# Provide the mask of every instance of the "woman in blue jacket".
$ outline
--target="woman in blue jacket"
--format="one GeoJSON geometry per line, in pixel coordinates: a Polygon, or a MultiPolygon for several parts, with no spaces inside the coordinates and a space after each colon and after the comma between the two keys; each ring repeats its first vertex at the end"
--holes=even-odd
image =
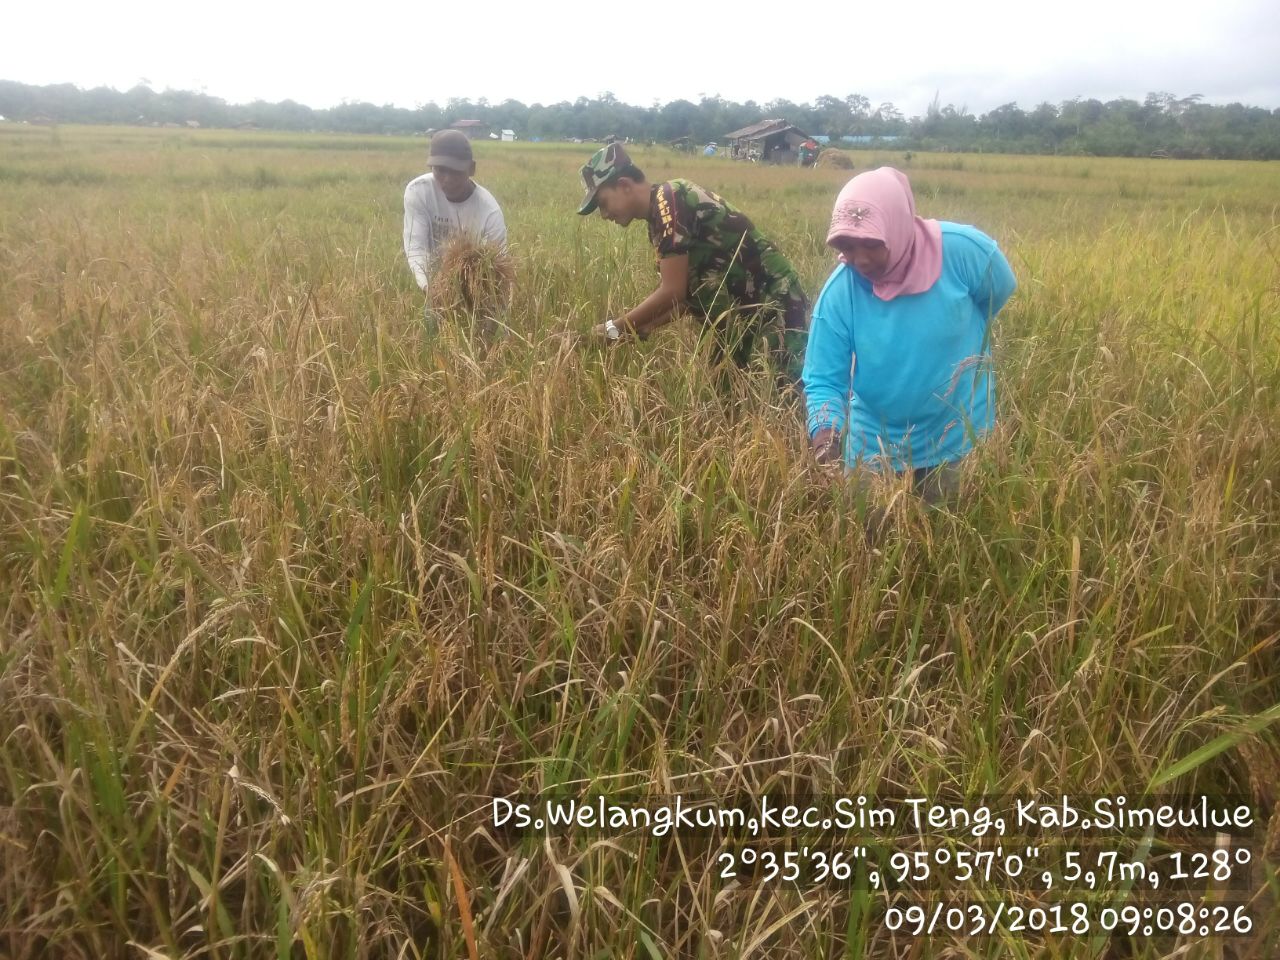
{"type": "Polygon", "coordinates": [[[990,323],[1017,287],[1010,265],[993,240],[975,227],[918,218],[908,178],[895,168],[883,167],[854,177],[838,195],[827,241],[841,256],[815,304],[803,374],[811,444],[821,463],[843,459],[848,469],[912,474],[913,487],[927,500],[935,503],[958,487],[958,463],[993,426],[995,402],[990,349],[990,323]]]}

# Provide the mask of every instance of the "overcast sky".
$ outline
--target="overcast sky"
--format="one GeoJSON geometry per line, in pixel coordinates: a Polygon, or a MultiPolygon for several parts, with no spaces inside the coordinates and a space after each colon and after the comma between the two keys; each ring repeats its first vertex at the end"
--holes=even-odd
{"type": "Polygon", "coordinates": [[[736,101],[810,100],[859,92],[877,103],[890,99],[909,115],[921,114],[934,95],[978,114],[1013,99],[1025,108],[1072,98],[1141,98],[1149,91],[1204,95],[1206,102],[1280,107],[1280,2],[1270,0],[1076,0],[1072,3],[996,0],[974,4],[945,0],[867,4],[851,0],[798,3],[739,0],[603,4],[595,0],[417,0],[411,3],[371,0],[330,8],[317,2],[227,0],[202,4],[124,0],[117,2],[9,0],[0,34],[0,80],[130,88],[144,78],[154,88],[198,89],[232,102],[294,100],[319,108],[355,99],[406,106],[458,97],[547,103],[610,91],[621,101],[642,105],[717,94],[736,101]]]}

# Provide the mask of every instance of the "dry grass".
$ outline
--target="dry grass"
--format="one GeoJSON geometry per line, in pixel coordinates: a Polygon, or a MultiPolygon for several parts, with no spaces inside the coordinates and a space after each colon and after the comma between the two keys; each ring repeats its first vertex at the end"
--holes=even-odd
{"type": "MultiPolygon", "coordinates": [[[[922,214],[976,223],[1002,239],[1022,285],[995,332],[1001,423],[956,511],[934,514],[899,496],[894,529],[872,554],[848,489],[811,465],[797,420],[760,377],[741,377],[729,403],[709,383],[688,337],[669,335],[608,355],[566,353],[552,331],[587,324],[641,297],[655,279],[644,235],[574,216],[583,148],[479,144],[479,178],[503,202],[520,268],[509,337],[478,354],[453,325],[431,333],[399,248],[399,195],[422,161],[422,142],[65,129],[0,136],[0,943],[4,957],[799,957],[1026,958],[1226,956],[1221,943],[1027,936],[908,938],[883,931],[880,901],[829,888],[727,887],[699,838],[511,837],[484,827],[489,797],[543,791],[727,797],[751,792],[1094,795],[1162,789],[1245,794],[1268,816],[1275,798],[1280,482],[1276,169],[1263,165],[915,155],[911,170],[922,214]]],[[[814,294],[831,263],[824,227],[843,175],[638,152],[650,177],[687,175],[731,199],[779,241],[814,294]]],[[[1259,862],[1252,897],[1258,932],[1229,946],[1241,960],[1276,956],[1274,868],[1259,862]]],[[[1253,848],[1274,852],[1279,818],[1253,848]]]]}

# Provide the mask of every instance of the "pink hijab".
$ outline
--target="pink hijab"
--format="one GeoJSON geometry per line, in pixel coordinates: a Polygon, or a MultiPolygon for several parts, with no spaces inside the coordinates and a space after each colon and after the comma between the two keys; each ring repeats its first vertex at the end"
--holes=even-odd
{"type": "Polygon", "coordinates": [[[942,265],[942,239],[939,221],[917,217],[912,191],[906,175],[893,167],[882,167],[854,176],[841,190],[835,203],[827,243],[839,238],[881,240],[889,250],[889,268],[883,277],[873,283],[873,293],[881,300],[889,301],[900,295],[916,294],[930,289],[940,276],[942,265]]]}

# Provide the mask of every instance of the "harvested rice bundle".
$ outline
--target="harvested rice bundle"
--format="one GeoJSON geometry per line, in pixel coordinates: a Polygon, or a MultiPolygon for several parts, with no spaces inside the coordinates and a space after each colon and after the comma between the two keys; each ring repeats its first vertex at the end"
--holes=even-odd
{"type": "Polygon", "coordinates": [[[497,314],[506,302],[510,286],[514,278],[514,265],[510,256],[491,244],[479,243],[466,234],[458,234],[449,240],[438,261],[429,290],[431,308],[442,317],[454,317],[466,314],[497,314]]]}
{"type": "Polygon", "coordinates": [[[844,151],[829,148],[821,151],[818,156],[815,166],[819,168],[851,170],[855,168],[853,160],[844,151]]]}

